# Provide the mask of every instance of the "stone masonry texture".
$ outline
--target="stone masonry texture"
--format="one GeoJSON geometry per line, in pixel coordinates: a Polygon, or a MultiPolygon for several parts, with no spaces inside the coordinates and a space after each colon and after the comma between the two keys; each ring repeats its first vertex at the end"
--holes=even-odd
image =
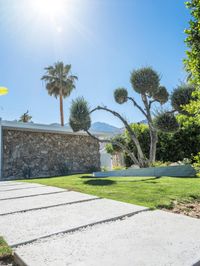
{"type": "Polygon", "coordinates": [[[97,170],[100,168],[100,163],[99,144],[97,141],[86,135],[63,134],[59,133],[36,132],[17,130],[3,129],[3,179],[14,179],[38,177],[46,177],[64,175],[68,173],[89,172],[97,170]]]}

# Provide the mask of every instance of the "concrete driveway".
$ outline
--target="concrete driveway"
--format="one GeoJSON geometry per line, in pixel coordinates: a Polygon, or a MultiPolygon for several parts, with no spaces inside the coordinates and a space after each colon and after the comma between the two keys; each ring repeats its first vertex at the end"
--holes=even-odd
{"type": "Polygon", "coordinates": [[[200,220],[170,213],[162,211],[151,211],[144,207],[96,197],[94,196],[67,190],[35,184],[17,183],[19,182],[0,182],[0,233],[14,250],[16,259],[20,265],[39,266],[53,266],[80,265],[84,266],[117,265],[123,266],[134,265],[138,266],[149,265],[155,266],[174,265],[180,266],[197,265],[200,260],[200,220]]]}

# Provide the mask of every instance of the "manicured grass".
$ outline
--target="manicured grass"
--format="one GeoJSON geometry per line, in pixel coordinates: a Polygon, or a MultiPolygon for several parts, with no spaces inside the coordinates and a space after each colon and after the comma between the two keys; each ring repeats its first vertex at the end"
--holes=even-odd
{"type": "Polygon", "coordinates": [[[99,196],[125,202],[146,206],[151,208],[166,207],[170,207],[174,200],[180,201],[185,200],[196,198],[200,198],[200,178],[180,178],[160,177],[162,178],[146,177],[143,178],[139,177],[122,177],[94,178],[89,175],[73,175],[69,176],[61,177],[26,180],[22,181],[29,182],[33,182],[63,188],[69,189],[99,196]]]}
{"type": "Polygon", "coordinates": [[[2,237],[0,237],[0,260],[2,260],[11,256],[12,255],[12,251],[11,248],[10,248],[2,237]]]}

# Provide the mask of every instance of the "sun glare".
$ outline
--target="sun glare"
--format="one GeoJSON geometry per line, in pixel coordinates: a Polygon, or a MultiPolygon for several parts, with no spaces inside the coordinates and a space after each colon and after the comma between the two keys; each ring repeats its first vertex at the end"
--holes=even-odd
{"type": "Polygon", "coordinates": [[[38,13],[40,15],[46,17],[52,18],[59,17],[59,16],[62,12],[64,7],[64,0],[32,0],[32,5],[35,10],[34,11],[38,13]]]}

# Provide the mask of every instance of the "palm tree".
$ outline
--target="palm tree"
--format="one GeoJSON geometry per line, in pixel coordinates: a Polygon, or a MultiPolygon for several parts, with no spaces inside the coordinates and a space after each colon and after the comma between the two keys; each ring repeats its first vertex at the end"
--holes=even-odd
{"type": "Polygon", "coordinates": [[[45,75],[43,75],[41,79],[45,81],[46,83],[46,88],[48,92],[48,94],[52,96],[59,97],[60,101],[60,108],[61,126],[64,126],[64,122],[63,103],[63,98],[69,97],[71,93],[75,87],[75,82],[78,78],[77,76],[71,75],[71,65],[66,65],[65,66],[63,62],[58,62],[51,66],[45,68],[46,72],[45,75]]]}
{"type": "Polygon", "coordinates": [[[26,123],[31,122],[32,116],[29,115],[29,111],[27,109],[27,113],[26,111],[23,115],[20,116],[19,122],[21,122],[26,123]]]}

